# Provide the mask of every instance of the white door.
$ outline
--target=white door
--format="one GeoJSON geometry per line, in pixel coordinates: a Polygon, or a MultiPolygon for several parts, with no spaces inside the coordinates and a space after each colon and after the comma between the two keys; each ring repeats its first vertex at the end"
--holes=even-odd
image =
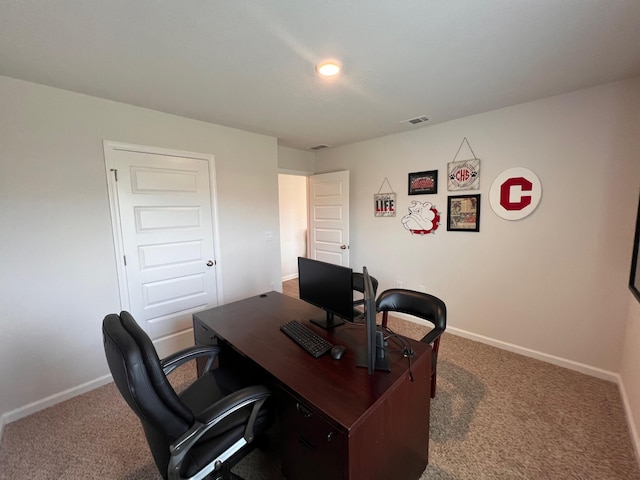
{"type": "Polygon", "coordinates": [[[349,170],[309,176],[309,257],[318,260],[349,267],[349,170]]]}
{"type": "Polygon", "coordinates": [[[161,357],[193,343],[192,328],[192,312],[219,305],[214,244],[214,218],[212,180],[213,158],[209,156],[105,142],[105,154],[112,196],[112,207],[115,211],[114,226],[120,250],[119,273],[124,277],[120,283],[122,308],[129,311],[154,341],[161,357]]]}

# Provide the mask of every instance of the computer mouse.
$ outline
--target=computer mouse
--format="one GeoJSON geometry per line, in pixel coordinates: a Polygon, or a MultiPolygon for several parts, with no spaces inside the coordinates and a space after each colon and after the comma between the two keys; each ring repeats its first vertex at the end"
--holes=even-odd
{"type": "Polygon", "coordinates": [[[333,359],[337,360],[341,359],[346,349],[346,347],[341,345],[335,345],[331,350],[331,355],[333,359]]]}

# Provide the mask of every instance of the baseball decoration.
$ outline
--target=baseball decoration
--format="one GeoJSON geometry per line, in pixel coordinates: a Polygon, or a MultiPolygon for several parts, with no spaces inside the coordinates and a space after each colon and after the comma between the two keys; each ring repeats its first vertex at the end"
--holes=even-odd
{"type": "Polygon", "coordinates": [[[506,170],[497,176],[493,182],[489,194],[489,199],[492,208],[497,215],[507,220],[519,220],[524,218],[531,214],[537,207],[541,199],[542,191],[541,182],[535,173],[528,169],[519,167],[506,170]]]}
{"type": "Polygon", "coordinates": [[[415,234],[423,235],[433,233],[435,232],[440,224],[440,214],[437,210],[434,205],[429,202],[425,202],[413,201],[411,206],[408,207],[409,213],[403,217],[401,221],[404,228],[410,231],[412,235],[415,234]]]}

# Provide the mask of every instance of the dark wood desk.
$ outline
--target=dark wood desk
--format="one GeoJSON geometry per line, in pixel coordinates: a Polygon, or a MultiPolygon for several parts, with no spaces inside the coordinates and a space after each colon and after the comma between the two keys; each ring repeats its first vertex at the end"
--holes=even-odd
{"type": "Polygon", "coordinates": [[[318,309],[300,300],[273,292],[193,314],[196,344],[220,343],[249,359],[272,378],[275,389],[276,405],[282,432],[282,469],[287,480],[307,479],[375,479],[414,480],[419,478],[428,463],[428,447],[431,357],[429,346],[412,340],[411,345],[415,353],[409,370],[409,360],[401,355],[399,344],[390,340],[388,350],[398,350],[390,353],[391,372],[378,372],[368,376],[367,368],[355,367],[355,352],[365,341],[364,325],[346,324],[331,330],[323,330],[308,322],[310,317],[318,314],[318,309]],[[347,349],[341,360],[333,360],[329,354],[315,359],[279,330],[280,325],[291,319],[298,319],[334,344],[346,345],[347,349]],[[410,369],[415,381],[410,380],[410,369]]]}

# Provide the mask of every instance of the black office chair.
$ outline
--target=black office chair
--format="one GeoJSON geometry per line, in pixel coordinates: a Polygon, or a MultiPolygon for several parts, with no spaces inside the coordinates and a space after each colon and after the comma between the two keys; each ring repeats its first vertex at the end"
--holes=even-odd
{"type": "MultiPolygon", "coordinates": [[[[359,292],[360,294],[364,294],[364,277],[362,273],[352,272],[352,278],[353,290],[359,292]]],[[[362,308],[360,308],[364,303],[364,298],[359,298],[353,301],[354,311],[354,319],[360,319],[364,318],[364,312],[362,308]]],[[[372,283],[374,296],[377,294],[378,280],[370,275],[370,278],[372,283]]]]}
{"type": "Polygon", "coordinates": [[[128,312],[124,311],[119,315],[109,314],[103,320],[103,338],[106,357],[116,385],[126,401],[140,419],[154,460],[163,478],[171,480],[187,479],[194,480],[206,478],[226,480],[236,478],[230,471],[235,464],[265,438],[265,432],[272,420],[271,408],[267,401],[271,393],[263,385],[251,385],[222,367],[212,368],[219,349],[211,346],[202,346],[186,349],[160,361],[150,339],[128,312]],[[185,362],[204,356],[208,358],[204,374],[178,395],[165,376],[185,362]]]}
{"type": "Polygon", "coordinates": [[[434,328],[421,339],[421,342],[433,345],[432,346],[431,398],[435,398],[436,384],[436,375],[437,359],[440,342],[440,337],[446,328],[446,305],[442,300],[430,294],[404,289],[390,289],[381,293],[376,302],[377,310],[383,312],[382,324],[383,328],[387,326],[389,312],[398,312],[412,315],[427,321],[434,325],[434,328]]]}

